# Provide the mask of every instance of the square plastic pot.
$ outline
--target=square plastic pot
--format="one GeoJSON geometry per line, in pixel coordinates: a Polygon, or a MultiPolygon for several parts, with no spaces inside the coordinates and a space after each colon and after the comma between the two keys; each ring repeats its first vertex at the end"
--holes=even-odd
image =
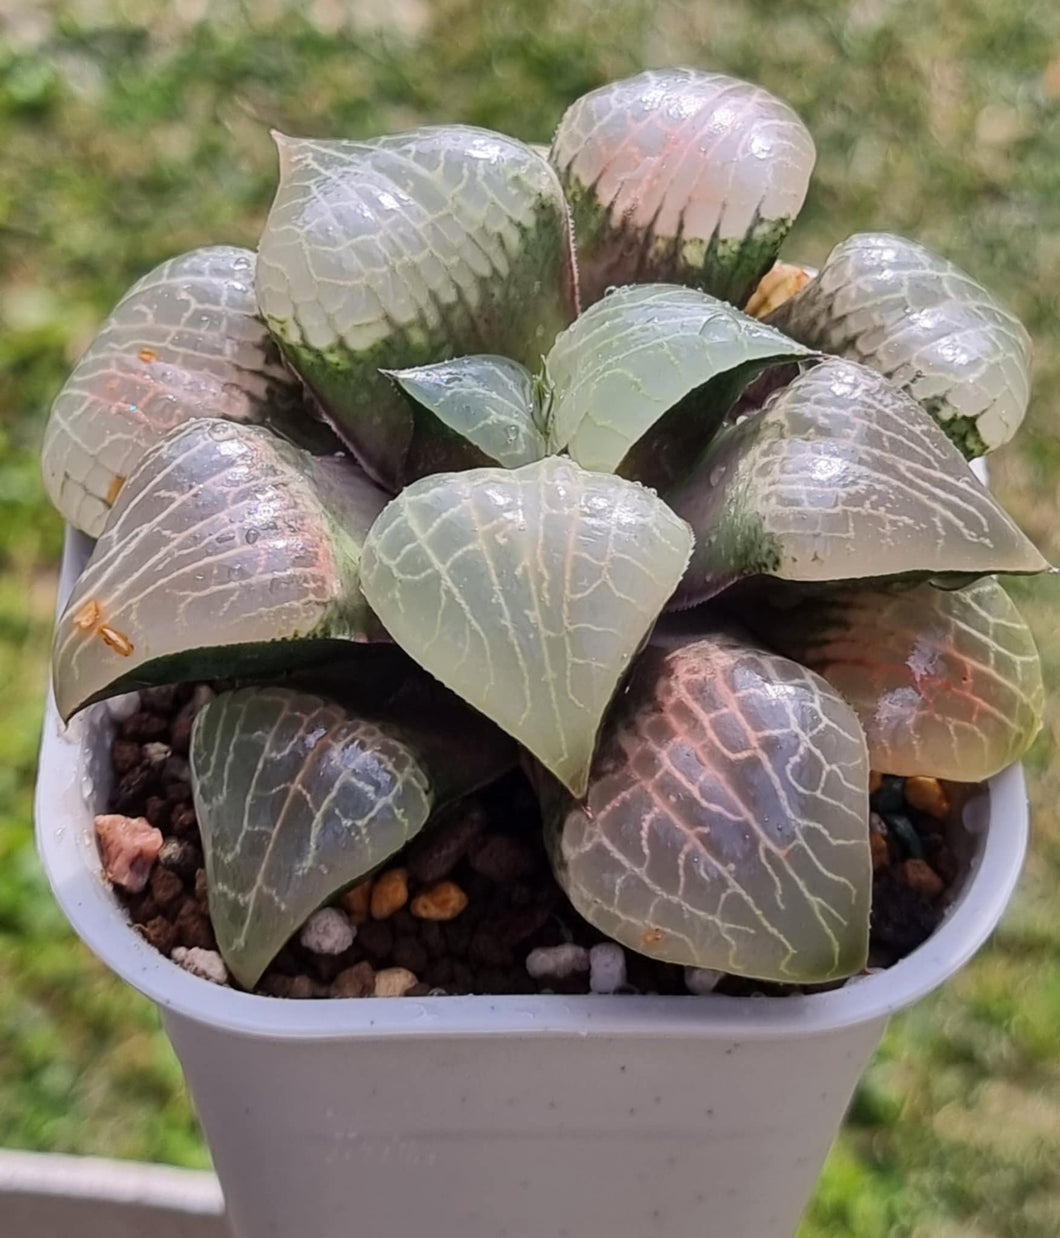
{"type": "MultiPolygon", "coordinates": [[[[64,729],[50,699],[43,738],[36,808],[38,845],[55,895],[76,931],[105,964],[156,1003],[181,1063],[225,1193],[231,1225],[238,1238],[406,1238],[425,1233],[437,1238],[791,1238],[857,1081],[892,1014],[938,987],[967,961],[992,931],[1010,898],[1024,856],[1028,824],[1023,774],[1015,766],[994,779],[965,811],[969,835],[957,897],[933,938],[895,966],[829,993],[787,998],[560,996],[301,1001],[252,996],[196,979],[157,953],[134,931],[101,876],[92,818],[106,802],[111,732],[105,708],[92,708],[64,729]]],[[[83,564],[88,542],[71,534],[63,561],[63,597],[83,564]]]]}

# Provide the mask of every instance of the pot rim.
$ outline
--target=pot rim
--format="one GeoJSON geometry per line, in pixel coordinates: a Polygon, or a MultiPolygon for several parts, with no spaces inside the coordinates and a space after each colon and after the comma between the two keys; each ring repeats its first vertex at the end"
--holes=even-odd
{"type": "MultiPolygon", "coordinates": [[[[37,846],[53,892],[73,929],[105,964],[164,1011],[238,1035],[279,1040],[351,1039],[405,1037],[673,1037],[736,1040],[776,1040],[835,1032],[889,1016],[936,989],[968,961],[998,924],[1017,882],[1027,847],[1028,807],[1022,767],[1013,765],[989,781],[986,794],[974,798],[966,808],[965,821],[976,843],[963,888],[932,937],[892,967],[828,992],[787,997],[669,996],[452,996],[392,1001],[356,999],[280,999],[239,992],[193,976],[155,950],[132,927],[101,875],[90,810],[92,738],[105,732],[98,728],[99,710],[91,708],[64,727],[49,688],[35,800],[37,846]]],[[[65,598],[84,560],[86,540],[67,532],[59,599],[65,598]]]]}

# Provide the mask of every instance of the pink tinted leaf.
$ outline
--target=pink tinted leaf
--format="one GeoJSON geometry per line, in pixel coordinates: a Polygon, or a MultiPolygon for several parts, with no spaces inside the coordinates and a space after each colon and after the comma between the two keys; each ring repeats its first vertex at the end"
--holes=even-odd
{"type": "Polygon", "coordinates": [[[547,805],[554,869],[577,910],[599,929],[634,950],[668,961],[783,982],[824,981],[850,975],[865,965],[871,880],[868,831],[868,764],[864,737],[854,712],[822,678],[793,662],[723,635],[649,646],[605,725],[583,804],[557,793],[547,805]]]}
{"type": "Polygon", "coordinates": [[[755,606],[748,619],[770,644],[821,673],[856,711],[866,732],[873,769],[904,776],[927,775],[972,783],[990,777],[1023,756],[1041,727],[1044,697],[1041,668],[1033,637],[1005,590],[991,577],[959,590],[941,590],[926,584],[906,591],[840,590],[787,607],[755,606]]]}

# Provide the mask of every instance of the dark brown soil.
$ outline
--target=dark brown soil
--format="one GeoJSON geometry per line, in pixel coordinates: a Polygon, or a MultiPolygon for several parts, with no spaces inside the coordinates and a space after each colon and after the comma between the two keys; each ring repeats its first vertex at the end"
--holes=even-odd
{"type": "MultiPolygon", "coordinates": [[[[385,867],[407,870],[409,901],[386,918],[359,922],[353,944],[340,955],[314,954],[293,937],[259,982],[257,992],[279,997],[370,996],[377,971],[389,968],[406,968],[418,981],[407,993],[481,994],[588,993],[589,973],[583,970],[563,979],[530,977],[525,963],[531,949],[573,943],[587,948],[605,940],[573,910],[552,876],[543,847],[535,799],[526,778],[515,771],[490,788],[450,809],[385,867]],[[415,917],[409,909],[417,894],[441,881],[453,881],[467,897],[466,909],[445,922],[415,917]]],[[[187,755],[193,710],[191,686],[142,692],[140,710],[119,724],[111,754],[115,780],[108,811],[147,818],[165,838],[147,888],[137,895],[118,890],[140,932],[163,954],[182,947],[217,950],[209,915],[203,856],[189,782],[187,755]]],[[[956,869],[936,823],[903,803],[901,779],[886,779],[873,798],[876,868],[869,967],[887,967],[924,941],[939,923],[956,869]]],[[[627,992],[678,994],[687,992],[683,967],[651,960],[626,950],[627,992]]],[[[718,981],[716,992],[735,994],[792,992],[790,988],[727,976],[718,981]]]]}

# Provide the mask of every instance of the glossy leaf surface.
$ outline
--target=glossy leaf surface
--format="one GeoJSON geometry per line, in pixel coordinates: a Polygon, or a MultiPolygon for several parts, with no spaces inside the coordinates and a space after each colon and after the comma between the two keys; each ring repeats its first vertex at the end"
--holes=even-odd
{"type": "Polygon", "coordinates": [[[817,277],[777,311],[770,321],[806,344],[850,358],[878,370],[920,402],[968,457],[976,457],[1009,441],[1022,421],[1028,404],[1030,383],[1030,339],[1022,324],[985,289],[954,264],[913,241],[885,233],[865,233],[848,238],[833,250],[817,277]]]}
{"type": "Polygon", "coordinates": [[[544,436],[539,427],[533,376],[523,366],[502,356],[478,355],[388,373],[390,377],[412,402],[415,425],[407,472],[415,477],[449,469],[494,464],[512,469],[542,458],[547,452],[544,436]]]}
{"type": "Polygon", "coordinates": [[[638,952],[677,963],[789,983],[820,982],[847,976],[865,966],[871,885],[868,827],[868,766],[865,741],[853,711],[823,679],[803,667],[722,635],[672,645],[650,644],[604,728],[584,807],[567,799],[549,823],[555,875],[580,913],[605,934],[638,952]]]}
{"type": "Polygon", "coordinates": [[[774,259],[805,197],[816,154],[810,134],[791,108],[761,88],[723,75],[684,69],[649,71],[593,91],[572,104],[560,122],[550,153],[572,207],[583,306],[598,300],[609,286],[662,281],[692,285],[741,306],[774,259]]]}
{"type": "Polygon", "coordinates": [[[259,427],[195,420],[149,451],[124,489],[57,626],[53,657],[53,677],[58,711],[65,718],[92,701],[138,685],[278,670],[335,653],[333,643],[381,635],[359,589],[360,543],[387,498],[346,458],[313,457],[259,427]]]}
{"type": "Polygon", "coordinates": [[[658,498],[642,487],[611,476],[587,472],[569,460],[552,457],[516,470],[482,469],[421,479],[384,509],[365,543],[362,570],[364,594],[390,634],[418,663],[525,746],[578,795],[583,790],[600,719],[636,651],[679,580],[691,549],[691,532],[658,498]]]}
{"type": "Polygon", "coordinates": [[[997,572],[1032,573],[1044,570],[1048,564],[978,480],[958,450],[914,401],[872,370],[832,358],[808,371],[772,398],[763,410],[720,433],[694,475],[667,499],[692,526],[698,537],[693,559],[677,599],[681,605],[702,601],[738,578],[762,574],[793,581],[817,582],[896,577],[980,576],[997,572]]]}
{"type": "Polygon", "coordinates": [[[1024,755],[1041,726],[1044,696],[1041,668],[1033,637],[1006,592],[994,579],[986,579],[960,590],[941,590],[926,584],[907,591],[841,590],[788,607],[755,606],[750,618],[768,643],[822,674],[855,709],[867,736],[872,769],[902,776],[923,775],[972,782],[989,778],[1024,755]]]}
{"type": "Polygon", "coordinates": [[[262,312],[285,352],[368,470],[393,489],[402,479],[413,426],[408,404],[380,370],[410,368],[465,354],[497,352],[535,369],[556,335],[575,315],[576,297],[568,212],[556,174],[547,162],[522,143],[487,130],[448,125],[361,142],[279,139],[282,179],[258,250],[257,289],[262,312]]]}
{"type": "Polygon", "coordinates": [[[195,250],[162,264],[134,285],[111,313],[55,400],[45,431],[41,463],[48,494],[68,523],[98,538],[117,495],[146,452],[176,427],[193,418],[220,417],[239,422],[265,422],[308,445],[325,446],[331,435],[302,406],[298,381],[285,368],[258,312],[253,288],[255,257],[251,251],[225,245],[195,250]]]}
{"type": "Polygon", "coordinates": [[[550,424],[553,449],[565,448],[584,467],[600,471],[615,471],[658,487],[667,484],[691,469],[741,390],[764,368],[809,357],[810,351],[716,299],[693,289],[661,284],[620,288],[589,308],[557,340],[545,362],[552,389],[550,424]]]}
{"type": "Polygon", "coordinates": [[[211,918],[221,951],[233,975],[251,989],[284,943],[327,898],[373,869],[400,848],[425,824],[433,805],[430,778],[414,748],[393,728],[352,715],[327,699],[282,688],[249,688],[222,694],[205,706],[195,720],[191,750],[195,806],[203,838],[211,918]]]}

